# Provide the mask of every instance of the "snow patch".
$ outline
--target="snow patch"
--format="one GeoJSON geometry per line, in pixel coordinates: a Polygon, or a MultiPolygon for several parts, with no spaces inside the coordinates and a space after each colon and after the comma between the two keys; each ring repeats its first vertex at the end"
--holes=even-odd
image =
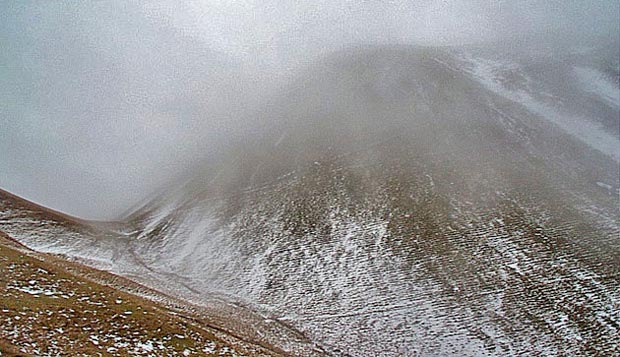
{"type": "MultiPolygon", "coordinates": [[[[461,59],[471,64],[472,68],[466,71],[475,78],[488,89],[501,96],[522,105],[532,112],[552,122],[571,135],[593,148],[611,157],[616,161],[620,163],[620,141],[613,135],[607,132],[601,126],[587,118],[563,114],[551,105],[538,100],[526,89],[506,88],[499,73],[505,70],[519,71],[518,65],[514,63],[506,63],[488,59],[475,57],[461,52],[461,59]]],[[[616,102],[616,95],[611,87],[601,84],[603,79],[594,81],[599,84],[593,84],[601,94],[616,102]]],[[[580,71],[584,75],[592,76],[593,73],[580,71]]],[[[524,76],[524,73],[519,73],[524,76]]]]}
{"type": "Polygon", "coordinates": [[[579,81],[583,84],[587,91],[595,94],[608,103],[616,108],[620,107],[620,88],[605,77],[603,73],[595,69],[586,67],[575,67],[574,70],[575,75],[579,81]]]}

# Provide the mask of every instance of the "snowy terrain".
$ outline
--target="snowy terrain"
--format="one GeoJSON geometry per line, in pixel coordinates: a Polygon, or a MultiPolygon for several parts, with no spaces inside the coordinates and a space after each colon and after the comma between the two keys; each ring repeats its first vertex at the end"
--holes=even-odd
{"type": "Polygon", "coordinates": [[[298,77],[256,115],[270,117],[271,127],[242,143],[224,164],[204,165],[189,182],[163,193],[106,233],[73,231],[32,217],[5,201],[1,209],[0,228],[34,249],[76,257],[154,287],[205,304],[226,301],[255,310],[265,329],[283,349],[302,355],[325,350],[328,354],[358,356],[429,355],[611,355],[620,353],[620,217],[618,165],[620,157],[618,61],[601,70],[597,48],[558,56],[492,56],[480,49],[437,49],[388,47],[338,52],[298,77]],[[289,338],[301,333],[321,348],[315,349],[289,338]]]}

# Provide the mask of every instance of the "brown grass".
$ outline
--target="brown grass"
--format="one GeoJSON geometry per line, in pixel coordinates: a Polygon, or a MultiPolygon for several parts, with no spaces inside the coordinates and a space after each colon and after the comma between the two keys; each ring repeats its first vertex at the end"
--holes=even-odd
{"type": "MultiPolygon", "coordinates": [[[[113,355],[188,355],[193,356],[257,354],[257,349],[245,350],[243,344],[232,344],[225,342],[206,327],[202,328],[197,321],[193,321],[149,300],[129,294],[89,279],[87,274],[83,275],[75,273],[87,271],[98,280],[105,279],[117,281],[115,276],[60,259],[51,255],[32,252],[0,231],[0,356],[34,355],[100,356],[113,355]]],[[[262,350],[259,354],[271,354],[262,350]]]]}

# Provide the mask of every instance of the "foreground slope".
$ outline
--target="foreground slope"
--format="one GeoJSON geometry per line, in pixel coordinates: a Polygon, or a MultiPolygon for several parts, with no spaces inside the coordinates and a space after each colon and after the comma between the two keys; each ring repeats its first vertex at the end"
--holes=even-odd
{"type": "Polygon", "coordinates": [[[0,269],[3,273],[0,279],[0,311],[2,318],[0,325],[0,355],[64,355],[81,356],[104,355],[141,355],[150,354],[172,356],[243,355],[229,343],[190,320],[168,310],[157,304],[98,283],[94,279],[110,283],[114,277],[48,255],[36,253],[13,241],[0,231],[0,269]]]}
{"type": "Polygon", "coordinates": [[[194,304],[163,293],[149,288],[132,280],[87,267],[84,263],[98,268],[108,268],[121,261],[102,253],[123,248],[123,242],[107,231],[117,224],[82,221],[42,207],[0,189],[0,309],[0,355],[56,355],[60,354],[81,355],[167,355],[223,356],[244,355],[277,356],[285,353],[258,335],[269,331],[251,322],[257,318],[242,307],[218,302],[206,306],[194,304]],[[19,243],[16,239],[38,250],[33,250],[19,243]]]}

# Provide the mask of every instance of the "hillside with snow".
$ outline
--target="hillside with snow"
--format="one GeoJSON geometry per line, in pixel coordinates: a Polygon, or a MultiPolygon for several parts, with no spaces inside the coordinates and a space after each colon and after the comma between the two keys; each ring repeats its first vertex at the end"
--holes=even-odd
{"type": "Polygon", "coordinates": [[[245,310],[248,317],[239,330],[294,355],[390,356],[397,355],[611,355],[620,353],[620,177],[620,100],[618,56],[610,47],[599,45],[586,48],[499,49],[495,47],[424,47],[390,46],[362,47],[332,53],[305,69],[274,94],[252,115],[269,120],[251,122],[244,132],[233,138],[220,156],[203,160],[180,182],[174,182],[119,222],[106,224],[90,232],[51,225],[4,200],[0,210],[0,228],[32,249],[63,254],[219,312],[218,323],[232,331],[240,321],[226,319],[225,305],[245,310]]]}

